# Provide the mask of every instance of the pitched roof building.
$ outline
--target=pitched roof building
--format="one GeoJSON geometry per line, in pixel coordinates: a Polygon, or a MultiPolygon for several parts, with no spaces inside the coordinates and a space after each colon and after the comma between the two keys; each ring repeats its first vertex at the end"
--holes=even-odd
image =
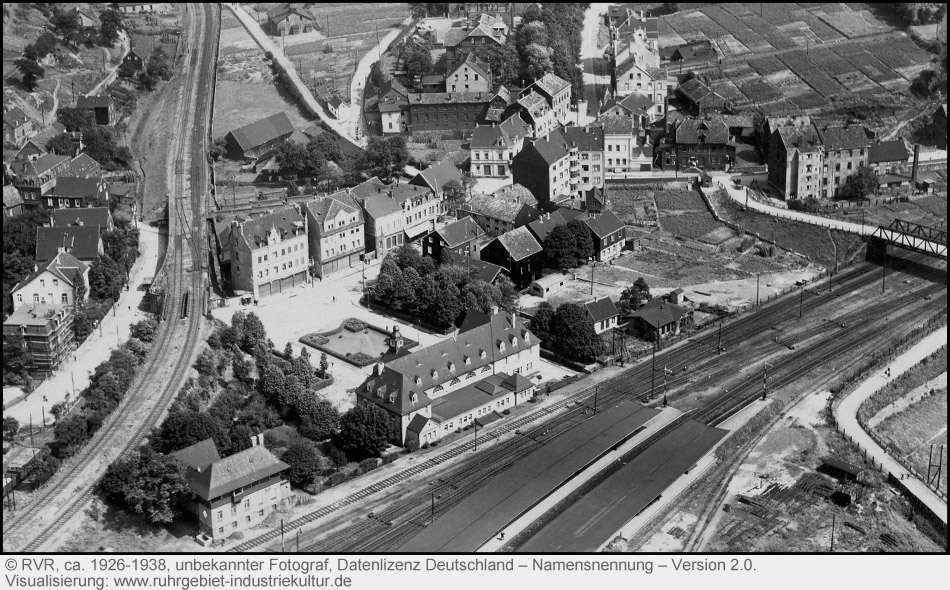
{"type": "Polygon", "coordinates": [[[96,202],[108,202],[108,185],[102,177],[82,178],[67,176],[60,176],[52,190],[44,196],[47,208],[73,208],[86,207],[96,202]]]}
{"type": "Polygon", "coordinates": [[[87,207],[89,208],[57,209],[51,211],[51,225],[55,227],[70,226],[99,226],[104,231],[109,231],[114,228],[112,215],[108,207],[87,207]]]}
{"type": "Polygon", "coordinates": [[[471,216],[485,232],[491,235],[499,235],[520,226],[528,223],[539,216],[538,203],[532,193],[520,183],[500,188],[492,194],[476,194],[465,201],[457,211],[458,217],[471,216]]]}
{"type": "Polygon", "coordinates": [[[500,266],[507,271],[512,281],[518,289],[526,288],[532,281],[539,277],[543,266],[543,249],[526,226],[522,226],[504,233],[485,245],[481,252],[481,259],[500,266]]]}
{"type": "Polygon", "coordinates": [[[625,225],[616,215],[613,211],[608,209],[598,213],[588,212],[583,220],[590,230],[594,244],[596,262],[606,262],[620,255],[625,235],[625,225]]]}
{"type": "Polygon", "coordinates": [[[616,327],[619,315],[619,312],[610,298],[605,296],[605,297],[588,302],[584,304],[586,310],[592,322],[595,332],[599,334],[616,327]]]}
{"type": "Polygon", "coordinates": [[[14,311],[23,304],[76,305],[76,290],[81,282],[82,292],[88,294],[89,289],[88,278],[89,265],[79,260],[66,251],[60,251],[52,259],[37,266],[34,272],[17,283],[11,290],[14,311]]]}
{"type": "Polygon", "coordinates": [[[285,112],[279,112],[229,132],[226,137],[228,156],[232,160],[255,159],[284,142],[294,131],[293,125],[285,112]]]}
{"type": "Polygon", "coordinates": [[[307,218],[310,255],[314,265],[314,273],[322,279],[338,271],[359,266],[365,251],[364,234],[364,221],[362,211],[345,191],[335,196],[331,195],[307,202],[304,206],[307,218]]]}
{"type": "Polygon", "coordinates": [[[231,225],[230,240],[231,282],[233,289],[251,293],[255,300],[306,283],[309,260],[306,217],[292,205],[246,221],[233,220],[231,225]]]}
{"type": "Polygon", "coordinates": [[[42,264],[55,258],[60,251],[67,252],[82,262],[90,263],[104,253],[100,226],[81,226],[55,227],[37,227],[35,260],[38,264],[42,264]]]}
{"type": "Polygon", "coordinates": [[[439,262],[446,260],[460,262],[465,259],[478,257],[477,239],[486,234],[471,217],[464,217],[431,232],[423,238],[423,255],[430,257],[439,262]]]}
{"type": "Polygon", "coordinates": [[[461,184],[464,182],[464,177],[452,161],[448,160],[443,160],[432,164],[427,167],[409,181],[409,184],[420,186],[427,187],[433,191],[437,197],[441,198],[443,195],[443,188],[448,182],[455,181],[461,184]]]}

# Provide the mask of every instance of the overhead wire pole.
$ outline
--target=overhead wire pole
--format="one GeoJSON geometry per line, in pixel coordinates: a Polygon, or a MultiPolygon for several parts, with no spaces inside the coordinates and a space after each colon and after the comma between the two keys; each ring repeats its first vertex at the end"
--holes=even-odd
{"type": "Polygon", "coordinates": [[[767,370],[769,366],[774,367],[776,365],[769,363],[765,362],[763,369],[763,382],[762,397],[762,401],[765,401],[767,397],[767,370]]]}

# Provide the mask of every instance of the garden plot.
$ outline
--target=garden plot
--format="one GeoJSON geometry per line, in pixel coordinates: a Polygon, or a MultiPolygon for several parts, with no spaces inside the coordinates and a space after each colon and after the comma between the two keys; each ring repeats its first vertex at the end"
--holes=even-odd
{"type": "Polygon", "coordinates": [[[611,208],[625,224],[639,226],[655,226],[658,218],[656,206],[653,196],[653,189],[640,186],[610,185],[610,194],[611,208]]]}
{"type": "Polygon", "coordinates": [[[713,90],[729,102],[739,105],[748,102],[748,98],[744,95],[732,81],[728,80],[721,80],[711,84],[711,89],[713,90]]]}
{"type": "Polygon", "coordinates": [[[828,15],[824,10],[815,10],[814,15],[833,28],[839,31],[849,38],[866,35],[879,32],[879,28],[869,23],[862,12],[841,11],[828,15]]]}
{"type": "Polygon", "coordinates": [[[744,45],[731,35],[725,35],[719,39],[718,47],[725,57],[737,56],[752,53],[750,49],[744,45]]]}
{"type": "Polygon", "coordinates": [[[770,84],[762,80],[752,80],[743,84],[739,88],[742,93],[755,103],[759,105],[773,101],[781,100],[784,96],[770,84]]]}
{"type": "Polygon", "coordinates": [[[847,74],[854,71],[854,67],[846,60],[835,53],[829,48],[817,48],[810,51],[809,58],[829,75],[832,77],[847,74]]]}
{"type": "Polygon", "coordinates": [[[786,65],[776,57],[772,56],[768,56],[751,60],[749,64],[759,75],[765,77],[782,72],[787,72],[788,70],[786,65]]]}
{"type": "Polygon", "coordinates": [[[851,93],[855,93],[872,90],[879,87],[877,84],[860,71],[853,71],[846,74],[835,76],[835,79],[846,88],[851,93]]]}

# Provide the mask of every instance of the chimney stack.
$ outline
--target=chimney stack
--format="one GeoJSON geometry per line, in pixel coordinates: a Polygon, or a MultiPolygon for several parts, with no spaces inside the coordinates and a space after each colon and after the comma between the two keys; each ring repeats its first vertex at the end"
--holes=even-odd
{"type": "Polygon", "coordinates": [[[377,361],[374,371],[374,375],[381,376],[384,368],[384,363],[381,361],[377,361]]]}
{"type": "Polygon", "coordinates": [[[490,311],[492,316],[497,315],[499,311],[499,307],[497,305],[493,305],[490,307],[490,311]]]}
{"type": "Polygon", "coordinates": [[[912,181],[914,185],[912,188],[916,188],[917,177],[918,175],[919,158],[920,152],[920,145],[915,143],[914,148],[913,160],[912,173],[912,181]]]}

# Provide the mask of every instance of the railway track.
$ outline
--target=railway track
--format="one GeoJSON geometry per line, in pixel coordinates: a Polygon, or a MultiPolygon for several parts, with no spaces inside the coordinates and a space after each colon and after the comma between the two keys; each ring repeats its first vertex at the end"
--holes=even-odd
{"type": "MultiPolygon", "coordinates": [[[[188,212],[183,210],[170,222],[170,227],[177,230],[170,245],[174,252],[167,267],[169,282],[162,313],[162,322],[151,351],[126,396],[89,443],[60,470],[48,484],[37,493],[32,503],[17,515],[4,519],[3,528],[4,539],[18,537],[26,541],[19,550],[27,552],[40,550],[74,516],[83,508],[95,492],[95,485],[106,468],[97,462],[117,445],[121,445],[120,457],[138,448],[174,398],[190,367],[190,362],[200,335],[201,323],[200,305],[204,291],[204,277],[192,253],[190,271],[184,242],[197,243],[203,224],[187,222],[188,212]],[[157,374],[161,374],[163,383],[157,399],[142,419],[137,417],[142,405],[154,391],[157,374]],[[52,504],[58,507],[51,521],[38,523],[37,517],[52,504]],[[167,321],[176,301],[180,307],[184,322],[167,321]]],[[[192,4],[189,10],[195,23],[191,35],[193,63],[203,56],[204,76],[195,67],[186,71],[183,86],[191,91],[185,93],[186,98],[193,96],[197,109],[185,104],[185,111],[192,115],[182,117],[174,148],[179,154],[190,146],[191,153],[206,154],[205,141],[210,105],[208,92],[202,92],[201,84],[208,79],[215,57],[220,19],[218,5],[192,4]]],[[[191,212],[194,219],[202,219],[207,174],[203,159],[194,157],[191,212]]],[[[185,174],[176,174],[173,190],[175,195],[184,195],[187,189],[185,174]]]]}
{"type": "MultiPolygon", "coordinates": [[[[383,552],[396,550],[430,521],[462,500],[540,444],[533,435],[554,430],[556,434],[565,431],[587,416],[594,395],[591,388],[571,400],[564,400],[553,413],[559,413],[558,419],[537,426],[524,436],[487,451],[451,475],[430,483],[431,487],[423,493],[417,493],[368,518],[307,547],[307,551],[383,552]],[[433,510],[426,498],[430,496],[438,499],[433,510]],[[575,405],[565,413],[557,411],[575,405]]],[[[851,324],[851,335],[846,341],[837,342],[843,336],[839,333],[822,341],[820,348],[813,348],[788,357],[771,369],[773,376],[771,387],[776,388],[792,382],[817,366],[842,354],[867,341],[869,328],[863,330],[861,320],[877,317],[885,310],[914,302],[945,289],[945,285],[930,285],[921,291],[842,316],[845,332],[851,324]]],[[[758,376],[751,376],[746,382],[713,400],[702,413],[692,417],[711,424],[718,424],[759,397],[756,387],[759,382],[758,376]]],[[[734,344],[761,330],[764,325],[775,325],[798,315],[793,295],[785,298],[785,305],[769,308],[744,325],[724,331],[722,344],[734,344]]],[[[643,398],[636,386],[649,381],[651,366],[643,366],[613,381],[597,386],[598,409],[631,396],[643,398]]],[[[810,303],[813,310],[841,295],[865,287],[877,280],[877,274],[864,267],[838,278],[835,292],[810,303]]],[[[685,366],[701,346],[707,351],[713,350],[706,341],[719,341],[719,334],[710,334],[697,341],[695,347],[683,347],[658,356],[665,366],[685,366]]],[[[935,311],[947,305],[944,297],[927,303],[924,311],[935,311]]],[[[922,313],[919,308],[895,316],[895,322],[922,313]]],[[[681,385],[686,377],[671,380],[670,385],[681,385]]],[[[828,331],[823,326],[822,331],[811,333],[810,339],[828,331]]],[[[734,373],[734,369],[724,369],[719,376],[734,373]]],[[[530,415],[524,421],[538,419],[530,415]]]]}

